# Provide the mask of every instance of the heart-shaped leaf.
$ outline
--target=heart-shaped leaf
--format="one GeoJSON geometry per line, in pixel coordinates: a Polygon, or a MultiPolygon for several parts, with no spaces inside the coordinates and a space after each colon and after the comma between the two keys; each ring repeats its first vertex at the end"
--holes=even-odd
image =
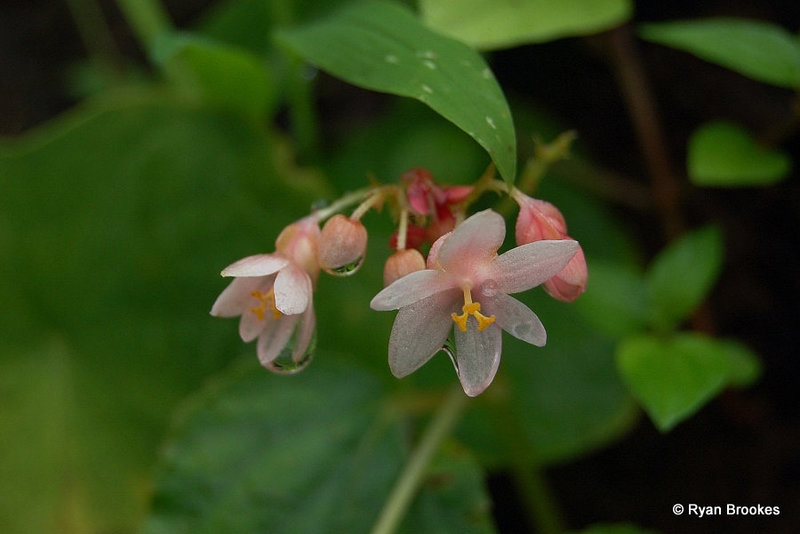
{"type": "Polygon", "coordinates": [[[667,431],[693,414],[726,385],[740,385],[758,376],[758,363],[754,356],[737,344],[718,340],[693,333],[687,333],[668,338],[645,336],[629,338],[617,348],[617,363],[621,376],[654,422],[663,431],[667,431]],[[748,380],[741,380],[746,373],[748,380]]]}

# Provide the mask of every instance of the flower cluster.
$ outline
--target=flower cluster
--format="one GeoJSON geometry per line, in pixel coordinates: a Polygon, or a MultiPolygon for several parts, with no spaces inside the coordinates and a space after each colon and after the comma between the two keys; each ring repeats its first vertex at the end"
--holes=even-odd
{"type": "Polygon", "coordinates": [[[276,241],[274,253],[246,257],[225,268],[221,275],[235,277],[213,304],[211,315],[240,318],[239,333],[244,342],[256,340],[259,360],[266,368],[279,373],[295,372],[306,366],[315,348],[315,318],[312,295],[321,270],[336,276],[350,276],[362,266],[369,234],[359,219],[369,209],[389,203],[399,225],[389,245],[395,250],[384,263],[384,286],[369,303],[374,311],[399,310],[389,337],[389,368],[398,379],[421,367],[453,339],[453,362],[464,392],[471,397],[482,393],[492,381],[499,366],[503,331],[534,346],[546,344],[545,328],[535,313],[511,295],[542,285],[556,300],[573,301],[586,289],[587,265],[580,245],[567,234],[565,218],[553,204],[530,197],[495,180],[481,182],[483,190],[505,191],[519,203],[515,248],[498,254],[506,233],[505,220],[490,208],[467,217],[468,204],[482,192],[477,186],[439,186],[427,170],[415,169],[402,176],[399,185],[377,186],[351,194],[286,227],[276,241]],[[349,217],[337,212],[354,203],[360,203],[349,217]]]}

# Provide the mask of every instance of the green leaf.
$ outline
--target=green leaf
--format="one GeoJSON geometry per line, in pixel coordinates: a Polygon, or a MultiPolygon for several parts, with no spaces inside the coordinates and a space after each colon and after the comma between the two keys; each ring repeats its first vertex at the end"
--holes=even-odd
{"type": "Polygon", "coordinates": [[[270,163],[270,137],[230,114],[211,114],[164,94],[144,91],[109,94],[30,134],[0,148],[0,273],[0,296],[8,313],[0,314],[0,396],[3,400],[0,433],[14,438],[0,440],[1,472],[13,472],[14,484],[0,486],[0,531],[10,534],[64,532],[130,532],[143,517],[152,465],[171,409],[206,376],[222,367],[241,346],[234,323],[208,317],[209,307],[226,283],[218,275],[221,268],[242,256],[261,251],[290,219],[309,203],[281,182],[270,163]]]}
{"type": "Polygon", "coordinates": [[[773,24],[755,20],[728,18],[709,18],[705,19],[655,23],[642,25],[639,32],[642,38],[689,52],[703,59],[723,66],[759,81],[792,89],[800,88],[800,45],[794,36],[783,28],[773,24]]]}
{"type": "MultiPolygon", "coordinates": [[[[153,513],[145,529],[146,534],[224,532],[229,534],[261,532],[368,532],[401,470],[409,449],[400,419],[389,416],[380,384],[373,376],[356,368],[326,364],[323,356],[303,373],[290,377],[275,376],[258,367],[252,358],[188,403],[165,451],[153,506],[153,513]]],[[[488,513],[488,504],[480,471],[464,452],[454,448],[444,448],[428,473],[427,480],[404,521],[401,532],[441,533],[443,526],[458,532],[493,533],[488,513]]]]}
{"type": "Polygon", "coordinates": [[[592,34],[617,26],[630,18],[633,4],[628,0],[563,0],[556,2],[545,0],[462,0],[458,2],[447,0],[420,0],[420,9],[426,24],[439,31],[479,49],[490,50],[530,43],[538,43],[565,37],[592,34]]]}
{"type": "Polygon", "coordinates": [[[478,53],[461,43],[434,33],[423,26],[409,10],[398,4],[376,0],[357,3],[318,22],[277,33],[278,40],[304,58],[324,70],[353,84],[369,89],[414,98],[424,103],[466,132],[487,150],[506,182],[513,183],[516,170],[516,141],[514,127],[506,100],[491,71],[478,53]]]}
{"type": "Polygon", "coordinates": [[[182,34],[164,34],[159,37],[154,47],[155,60],[184,90],[210,104],[235,111],[254,120],[263,119],[276,103],[276,88],[267,70],[265,61],[247,50],[196,35],[186,33],[182,34]]]}
{"type": "Polygon", "coordinates": [[[753,351],[741,343],[735,340],[718,340],[717,343],[720,350],[724,351],[728,359],[730,376],[729,377],[731,385],[737,387],[746,387],[751,385],[759,379],[761,374],[761,364],[759,359],[753,351]]]}
{"type": "Polygon", "coordinates": [[[660,430],[667,431],[693,414],[704,404],[724,387],[728,377],[728,361],[712,341],[692,334],[683,334],[670,339],[662,339],[646,336],[630,338],[621,344],[617,353],[617,362],[621,376],[660,430]]]}
{"type": "Polygon", "coordinates": [[[720,121],[708,123],[697,129],[691,136],[688,146],[687,164],[689,176],[695,185],[717,187],[754,186],[764,186],[774,184],[787,176],[791,168],[791,160],[785,153],[760,146],[749,132],[738,124],[720,121]]]}
{"type": "Polygon", "coordinates": [[[756,375],[758,366],[754,356],[742,351],[741,346],[728,341],[721,341],[694,333],[686,333],[667,338],[644,336],[629,338],[620,345],[617,352],[617,364],[622,378],[660,430],[667,431],[693,414],[722,389],[729,384],[740,385],[744,376],[750,379],[756,375]]]}
{"type": "Polygon", "coordinates": [[[641,331],[647,325],[647,309],[646,288],[642,273],[623,265],[600,261],[589,261],[590,282],[585,293],[574,303],[590,323],[602,332],[614,338],[621,338],[641,331]]]}
{"type": "Polygon", "coordinates": [[[656,328],[663,330],[674,328],[699,306],[713,286],[720,272],[724,256],[724,246],[721,234],[716,228],[710,226],[695,231],[672,243],[655,258],[646,275],[651,321],[656,328]]]}

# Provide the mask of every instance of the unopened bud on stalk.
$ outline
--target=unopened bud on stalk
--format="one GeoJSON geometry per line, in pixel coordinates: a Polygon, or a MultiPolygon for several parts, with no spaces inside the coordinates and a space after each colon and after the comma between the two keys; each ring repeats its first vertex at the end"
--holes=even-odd
{"type": "MultiPolygon", "coordinates": [[[[516,223],[516,239],[518,246],[542,240],[557,240],[572,239],[567,233],[567,227],[565,219],[559,209],[549,202],[532,198],[516,190],[512,195],[519,205],[520,210],[516,223]]],[[[543,284],[545,291],[552,297],[560,301],[571,302],[578,298],[586,289],[588,277],[588,269],[583,251],[580,247],[567,265],[556,275],[543,284]]]]}
{"type": "Polygon", "coordinates": [[[404,249],[396,252],[389,257],[385,264],[383,278],[384,286],[387,286],[396,280],[406,275],[426,268],[425,260],[422,254],[416,249],[404,249]]]}
{"type": "Polygon", "coordinates": [[[319,263],[323,270],[334,276],[348,276],[354,274],[362,265],[366,250],[368,236],[365,228],[361,222],[347,217],[338,213],[330,218],[322,228],[319,244],[319,263]]]}
{"type": "Polygon", "coordinates": [[[586,289],[588,277],[588,269],[583,251],[580,247],[576,253],[564,268],[555,276],[544,283],[543,287],[550,296],[558,300],[566,302],[571,302],[578,298],[586,289]]]}

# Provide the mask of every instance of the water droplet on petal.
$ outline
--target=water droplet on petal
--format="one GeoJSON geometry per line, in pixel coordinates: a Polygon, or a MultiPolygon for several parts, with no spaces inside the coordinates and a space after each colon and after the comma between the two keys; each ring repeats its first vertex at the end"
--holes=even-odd
{"type": "Polygon", "coordinates": [[[292,357],[297,331],[288,344],[274,360],[264,367],[277,374],[284,375],[289,375],[297,373],[303,370],[311,363],[316,347],[316,331],[315,331],[305,352],[294,359],[292,357]]]}
{"type": "Polygon", "coordinates": [[[482,285],[480,290],[482,295],[488,297],[494,297],[497,293],[498,285],[496,281],[491,279],[485,281],[482,285]]]}
{"type": "Polygon", "coordinates": [[[345,277],[350,276],[354,274],[359,270],[362,265],[364,261],[364,256],[361,256],[354,261],[345,265],[333,268],[326,268],[324,269],[328,274],[339,277],[345,277]]]}

